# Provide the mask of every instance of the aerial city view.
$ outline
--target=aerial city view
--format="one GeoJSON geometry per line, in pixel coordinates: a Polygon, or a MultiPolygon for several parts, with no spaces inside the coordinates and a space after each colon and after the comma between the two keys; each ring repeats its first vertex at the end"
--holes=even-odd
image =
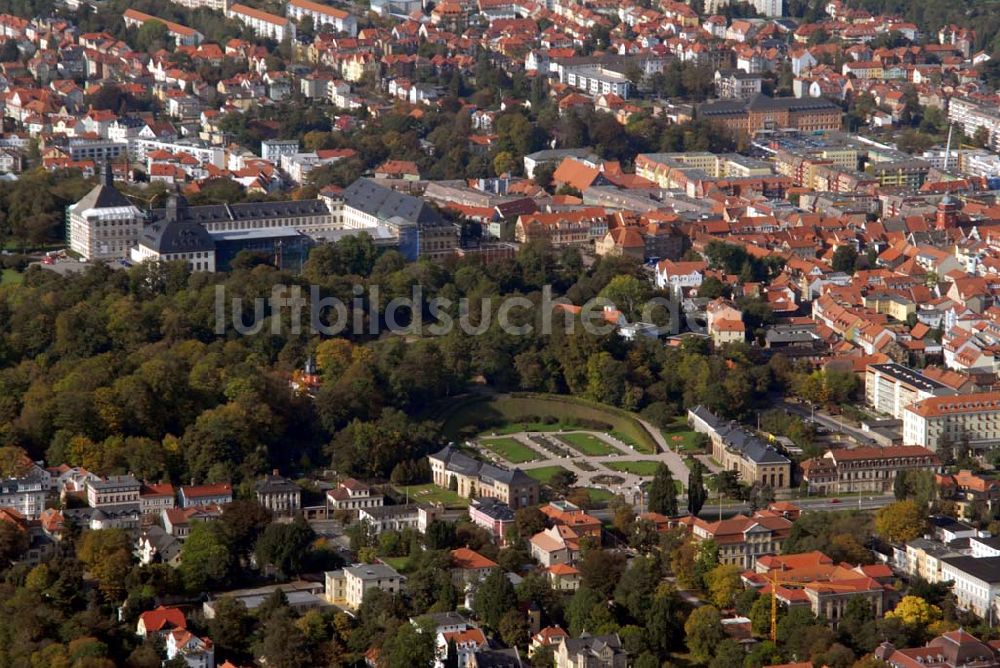
{"type": "Polygon", "coordinates": [[[1000,668],[1000,0],[0,0],[0,668],[1000,668]]]}

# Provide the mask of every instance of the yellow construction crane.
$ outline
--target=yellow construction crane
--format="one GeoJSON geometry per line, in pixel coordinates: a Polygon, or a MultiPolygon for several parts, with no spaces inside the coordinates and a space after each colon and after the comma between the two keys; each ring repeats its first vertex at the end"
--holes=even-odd
{"type": "Polygon", "coordinates": [[[851,585],[840,585],[830,582],[801,582],[793,580],[779,580],[780,569],[775,569],[764,575],[766,580],[771,586],[771,613],[770,638],[772,642],[777,643],[777,587],[784,585],[798,585],[803,586],[813,584],[826,588],[848,590],[856,588],[851,585]]]}

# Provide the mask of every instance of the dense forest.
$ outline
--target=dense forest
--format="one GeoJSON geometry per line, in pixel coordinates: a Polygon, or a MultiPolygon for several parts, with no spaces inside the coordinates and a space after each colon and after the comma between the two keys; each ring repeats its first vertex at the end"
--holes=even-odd
{"type": "MultiPolygon", "coordinates": [[[[556,252],[530,244],[513,260],[490,265],[406,263],[394,252],[379,253],[365,236],[314,249],[301,276],[291,276],[250,257],[230,275],[191,274],[181,265],[138,266],[123,272],[95,266],[82,276],[64,277],[35,267],[26,273],[24,283],[0,290],[0,438],[4,444],[25,447],[33,457],[79,465],[103,474],[129,471],[149,479],[244,482],[274,467],[300,471],[329,463],[342,472],[386,478],[398,464],[416,459],[438,443],[437,425],[422,418],[442,399],[462,392],[469,380],[481,376],[492,388],[569,393],[648,414],[657,421],[668,421],[684,408],[701,403],[732,417],[744,416],[769,389],[795,384],[800,375],[779,355],[763,366],[749,346],[733,346],[713,355],[699,343],[672,350],[654,342],[626,344],[617,334],[566,333],[557,326],[551,335],[507,335],[497,323],[498,296],[525,295],[537,305],[545,284],[578,305],[600,294],[619,304],[641,304],[655,293],[637,263],[608,257],[586,270],[575,250],[556,252]],[[241,337],[229,326],[224,336],[215,335],[216,287],[224,288],[227,298],[240,297],[248,314],[254,297],[268,298],[274,285],[319,285],[320,294],[352,303],[352,285],[378,285],[382,306],[396,296],[409,297],[414,284],[422,285],[424,311],[432,297],[468,298],[472,315],[491,319],[479,336],[458,329],[440,337],[363,336],[321,340],[306,328],[292,334],[290,308],[268,313],[259,333],[241,337]],[[288,376],[311,356],[318,361],[324,381],[315,402],[291,394],[288,376]]],[[[744,303],[748,316],[764,322],[771,318],[765,304],[744,303]]],[[[382,317],[378,306],[366,301],[359,311],[365,322],[382,317]]]]}

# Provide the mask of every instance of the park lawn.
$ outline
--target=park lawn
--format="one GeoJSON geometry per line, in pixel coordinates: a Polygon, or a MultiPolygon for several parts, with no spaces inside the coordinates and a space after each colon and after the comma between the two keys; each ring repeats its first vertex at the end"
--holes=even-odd
{"type": "Polygon", "coordinates": [[[613,454],[620,454],[619,450],[593,434],[583,433],[569,433],[567,434],[560,434],[558,438],[582,454],[588,456],[603,456],[613,454]]]}
{"type": "Polygon", "coordinates": [[[653,476],[658,468],[659,462],[655,461],[607,461],[601,463],[605,466],[610,469],[621,472],[630,473],[641,476],[653,476]]]}
{"type": "Polygon", "coordinates": [[[449,410],[439,412],[435,418],[443,423],[442,432],[450,438],[461,440],[470,429],[476,429],[475,433],[486,433],[506,434],[524,430],[524,426],[516,423],[528,421],[532,431],[555,431],[575,428],[587,430],[586,421],[603,423],[611,426],[613,435],[642,453],[653,454],[659,450],[656,441],[634,415],[624,410],[570,396],[527,393],[517,393],[488,399],[471,399],[452,405],[449,410]],[[552,424],[536,424],[539,417],[547,417],[557,421],[552,424]]]}
{"type": "Polygon", "coordinates": [[[598,488],[585,488],[590,498],[591,504],[606,504],[615,498],[615,496],[612,492],[598,488]]]}
{"type": "Polygon", "coordinates": [[[685,452],[695,452],[700,453],[704,451],[698,447],[698,434],[688,427],[685,417],[678,417],[672,426],[662,430],[663,435],[667,443],[672,449],[676,449],[685,452]]]}
{"type": "Polygon", "coordinates": [[[23,274],[13,269],[4,269],[2,273],[2,278],[0,278],[0,284],[9,284],[14,285],[23,283],[24,278],[23,274]]]}
{"type": "Polygon", "coordinates": [[[508,462],[516,464],[538,460],[540,457],[536,452],[516,439],[509,437],[502,437],[498,438],[483,439],[481,442],[483,446],[497,454],[508,462]]]}
{"type": "Polygon", "coordinates": [[[449,507],[459,507],[464,508],[469,506],[469,500],[460,496],[455,492],[438,486],[432,483],[427,484],[404,486],[397,486],[396,489],[402,494],[408,494],[409,503],[439,503],[449,507]]]}
{"type": "Polygon", "coordinates": [[[379,557],[380,560],[388,565],[398,572],[407,572],[410,559],[407,555],[403,557],[379,557]]]}
{"type": "Polygon", "coordinates": [[[556,474],[568,470],[561,466],[556,465],[550,466],[529,469],[524,469],[524,473],[541,483],[547,484],[556,474]]]}

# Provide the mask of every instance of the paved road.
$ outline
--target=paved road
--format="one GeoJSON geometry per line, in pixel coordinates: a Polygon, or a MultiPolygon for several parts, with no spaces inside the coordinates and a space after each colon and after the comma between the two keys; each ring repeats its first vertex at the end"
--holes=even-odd
{"type": "Polygon", "coordinates": [[[846,424],[842,419],[835,418],[818,411],[811,411],[808,406],[779,400],[774,406],[804,418],[812,418],[819,424],[833,432],[839,432],[847,434],[854,438],[860,445],[871,446],[878,444],[861,429],[846,424]]]}

